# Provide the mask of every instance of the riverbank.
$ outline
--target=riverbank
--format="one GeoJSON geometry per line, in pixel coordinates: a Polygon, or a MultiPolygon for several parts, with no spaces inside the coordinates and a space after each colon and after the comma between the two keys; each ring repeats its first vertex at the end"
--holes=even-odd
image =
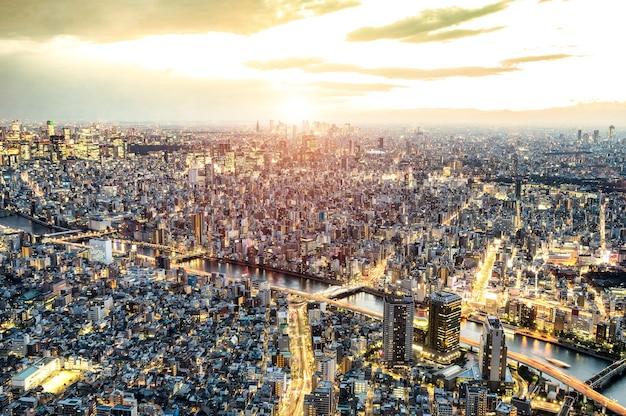
{"type": "Polygon", "coordinates": [[[220,258],[206,255],[201,258],[208,261],[220,262],[245,267],[250,267],[270,272],[279,273],[293,277],[297,277],[303,279],[313,280],[322,283],[326,283],[332,285],[344,285],[346,282],[335,279],[328,278],[321,276],[312,275],[284,269],[275,268],[270,266],[257,264],[258,263],[241,261],[225,258],[220,258]]]}
{"type": "Polygon", "coordinates": [[[70,231],[70,229],[62,227],[55,225],[21,212],[12,210],[0,209],[0,218],[15,217],[21,217],[41,226],[46,227],[52,229],[56,231],[70,231]]]}
{"type": "Polygon", "coordinates": [[[70,231],[70,229],[51,224],[48,223],[39,219],[20,212],[16,212],[16,215],[23,218],[27,219],[39,225],[53,229],[57,231],[70,231]]]}
{"type": "MultiPolygon", "coordinates": [[[[520,328],[509,324],[506,325],[513,330],[515,335],[520,335],[552,344],[568,349],[572,351],[587,355],[610,362],[612,362],[620,359],[621,357],[614,356],[602,353],[586,347],[582,346],[541,333],[524,328],[520,328]]],[[[485,321],[479,316],[471,315],[466,320],[476,323],[481,324],[485,321]]]]}

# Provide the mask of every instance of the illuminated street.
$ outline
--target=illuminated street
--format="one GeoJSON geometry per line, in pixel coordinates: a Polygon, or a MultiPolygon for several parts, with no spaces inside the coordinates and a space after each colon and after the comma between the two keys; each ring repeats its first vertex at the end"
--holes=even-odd
{"type": "Polygon", "coordinates": [[[60,394],[64,391],[72,384],[80,379],[81,375],[81,371],[61,371],[59,372],[42,383],[42,386],[45,392],[48,392],[56,395],[60,394]]]}
{"type": "Polygon", "coordinates": [[[290,302],[289,307],[290,348],[291,354],[292,380],[286,393],[281,410],[281,414],[285,415],[302,414],[303,410],[304,397],[311,392],[312,360],[308,330],[308,324],[306,310],[306,302],[302,302],[298,303],[290,302]]]}
{"type": "Polygon", "coordinates": [[[486,252],[485,259],[476,275],[476,279],[474,281],[472,291],[472,300],[475,305],[485,305],[485,291],[489,281],[495,261],[497,252],[498,252],[499,240],[497,240],[490,244],[486,252]]]}
{"type": "MultiPolygon", "coordinates": [[[[572,376],[565,374],[551,365],[544,364],[539,361],[516,352],[508,351],[508,358],[512,360],[529,366],[548,375],[569,386],[577,391],[582,393],[589,398],[593,400],[598,404],[604,406],[608,409],[617,414],[626,415],[626,408],[614,400],[610,399],[598,392],[592,389],[584,382],[572,376]]],[[[461,337],[461,342],[473,346],[479,346],[478,341],[465,337],[461,337]]]]}
{"type": "MultiPolygon", "coordinates": [[[[551,365],[544,364],[534,359],[509,350],[508,355],[509,359],[522,363],[538,370],[554,378],[576,390],[582,393],[597,403],[618,414],[626,414],[626,408],[614,400],[610,399],[598,392],[592,389],[582,381],[576,378],[563,373],[551,365]]],[[[377,318],[382,319],[382,314],[334,300],[325,298],[321,296],[308,293],[296,290],[272,285],[271,289],[299,295],[307,298],[345,308],[377,318]]],[[[460,342],[475,347],[479,345],[479,341],[465,337],[461,337],[460,342]]]]}

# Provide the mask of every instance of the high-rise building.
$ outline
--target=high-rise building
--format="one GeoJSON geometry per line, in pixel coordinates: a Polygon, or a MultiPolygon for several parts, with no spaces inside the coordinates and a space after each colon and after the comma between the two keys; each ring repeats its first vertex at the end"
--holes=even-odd
{"type": "Polygon", "coordinates": [[[335,357],[324,357],[319,361],[318,366],[318,371],[320,371],[322,375],[322,380],[332,382],[334,383],[336,375],[336,361],[337,361],[335,357]]]}
{"type": "Polygon", "coordinates": [[[446,291],[437,291],[430,294],[430,301],[428,321],[428,331],[426,341],[427,346],[435,353],[435,359],[439,361],[450,361],[458,356],[459,352],[461,309],[462,300],[460,296],[454,293],[446,291]]]}
{"type": "Polygon", "coordinates": [[[600,136],[599,129],[598,131],[597,129],[593,131],[593,136],[592,138],[595,143],[599,142],[600,136]]]}
{"type": "Polygon", "coordinates": [[[506,377],[507,361],[507,347],[505,341],[505,333],[499,318],[495,316],[487,316],[483,326],[483,333],[481,334],[480,343],[479,356],[481,372],[483,379],[493,383],[497,383],[505,381],[506,377]]]}
{"type": "Polygon", "coordinates": [[[196,244],[201,245],[202,243],[202,238],[204,234],[203,225],[203,213],[195,213],[191,215],[191,229],[192,233],[196,239],[196,244]]]}
{"type": "Polygon", "coordinates": [[[599,322],[596,326],[596,343],[601,344],[605,342],[607,337],[606,337],[608,326],[605,322],[599,322]]]}
{"type": "Polygon", "coordinates": [[[320,381],[317,387],[312,394],[313,396],[313,401],[317,416],[327,416],[334,415],[335,409],[335,404],[334,387],[332,383],[324,381],[320,381]]]}
{"type": "Polygon", "coordinates": [[[317,411],[315,405],[315,396],[312,394],[308,394],[304,396],[303,409],[303,416],[316,416],[317,411]]]}
{"type": "Polygon", "coordinates": [[[412,296],[399,296],[392,295],[384,297],[383,334],[383,359],[389,366],[398,365],[406,365],[412,361],[413,323],[414,317],[414,302],[412,296]]]}
{"type": "Polygon", "coordinates": [[[465,416],[484,416],[487,414],[488,404],[487,398],[488,392],[487,388],[485,386],[466,384],[466,407],[465,416]]]}

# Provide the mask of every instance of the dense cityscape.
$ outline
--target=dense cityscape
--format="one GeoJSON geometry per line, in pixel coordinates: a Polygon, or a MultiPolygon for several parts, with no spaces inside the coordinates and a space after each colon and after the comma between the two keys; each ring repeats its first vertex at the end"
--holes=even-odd
{"type": "Polygon", "coordinates": [[[588,131],[577,127],[363,126],[304,121],[295,125],[273,120],[234,125],[205,125],[24,122],[13,120],[1,125],[0,254],[0,415],[233,415],[560,415],[625,414],[626,322],[626,221],[625,136],[613,126],[597,126],[588,131]]]}

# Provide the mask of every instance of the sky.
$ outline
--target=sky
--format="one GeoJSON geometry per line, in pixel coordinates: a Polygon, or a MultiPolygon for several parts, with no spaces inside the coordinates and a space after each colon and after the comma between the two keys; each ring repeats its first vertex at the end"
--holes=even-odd
{"type": "Polygon", "coordinates": [[[0,119],[139,121],[225,121],[274,120],[297,125],[303,120],[337,122],[404,122],[419,123],[455,121],[544,121],[604,123],[618,124],[618,118],[626,118],[626,84],[623,80],[618,43],[622,36],[621,17],[626,5],[622,0],[418,0],[118,0],[96,1],[72,0],[2,0],[0,19],[0,119]]]}

